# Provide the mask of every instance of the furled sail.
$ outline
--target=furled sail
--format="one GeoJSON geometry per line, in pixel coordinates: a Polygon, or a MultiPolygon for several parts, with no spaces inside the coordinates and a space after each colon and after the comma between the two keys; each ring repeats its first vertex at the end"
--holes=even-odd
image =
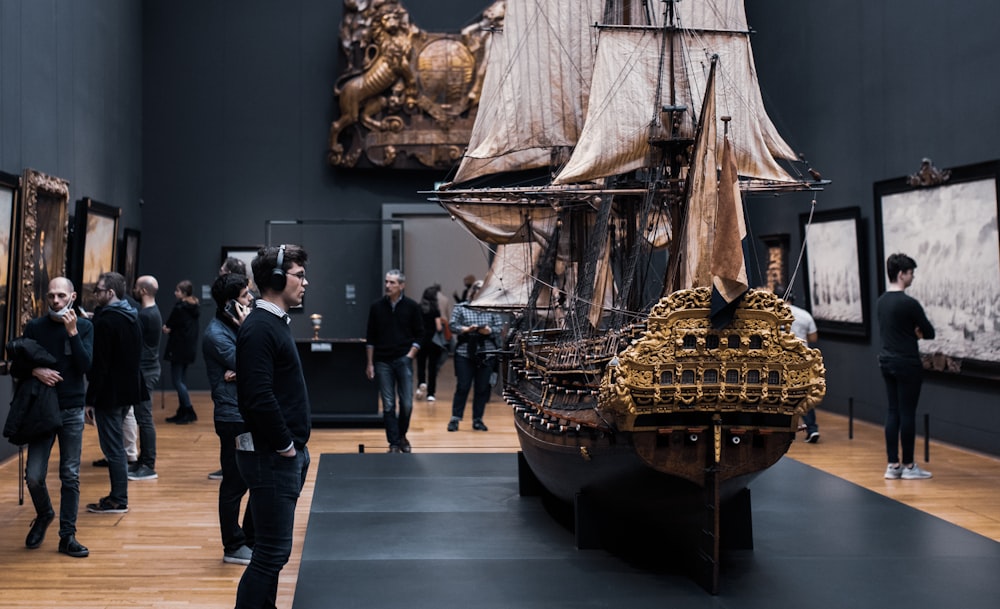
{"type": "Polygon", "coordinates": [[[677,136],[693,139],[698,117],[696,113],[702,106],[712,56],[719,56],[717,106],[718,116],[732,116],[731,138],[735,150],[739,175],[748,178],[776,182],[798,182],[777,163],[776,159],[795,159],[796,155],[780,136],[764,109],[752,55],[743,4],[737,0],[708,0],[701,2],[677,2],[677,28],[634,27],[601,29],[585,126],[572,157],[555,180],[556,184],[576,183],[628,172],[651,165],[650,126],[658,121],[658,110],[665,106],[686,106],[677,136]],[[661,51],[668,50],[665,60],[661,62],[661,51]]]}
{"type": "Polygon", "coordinates": [[[453,181],[461,183],[486,175],[549,166],[554,154],[561,149],[566,151],[576,144],[586,111],[597,33],[591,25],[600,21],[605,0],[508,0],[503,31],[494,33],[489,44],[488,63],[481,100],[468,150],[453,181]]]}

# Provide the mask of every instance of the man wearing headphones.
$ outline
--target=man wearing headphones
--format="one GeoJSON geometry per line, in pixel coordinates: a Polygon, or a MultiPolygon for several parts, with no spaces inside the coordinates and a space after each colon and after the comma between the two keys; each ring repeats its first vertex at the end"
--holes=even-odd
{"type": "Polygon", "coordinates": [[[289,327],[288,309],[301,305],[308,282],[305,275],[306,253],[299,245],[284,245],[262,248],[251,263],[254,281],[262,293],[253,309],[240,326],[236,346],[236,376],[238,407],[248,432],[236,436],[236,460],[238,468],[250,491],[249,508],[253,515],[255,540],[251,558],[238,586],[235,609],[275,607],[280,572],[290,557],[296,504],[307,475],[310,459],[306,445],[311,431],[311,416],[307,389],[296,345],[289,327]]]}

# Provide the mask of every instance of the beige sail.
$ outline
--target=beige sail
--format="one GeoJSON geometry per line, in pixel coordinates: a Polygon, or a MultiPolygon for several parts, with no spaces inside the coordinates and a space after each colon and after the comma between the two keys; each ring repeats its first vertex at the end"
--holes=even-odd
{"type": "MultiPolygon", "coordinates": [[[[656,109],[666,105],[686,106],[679,136],[693,138],[713,55],[719,56],[718,92],[716,101],[718,116],[732,116],[731,138],[735,150],[739,174],[745,177],[776,182],[798,182],[776,162],[776,158],[795,159],[796,155],[780,136],[764,110],[746,28],[745,18],[740,11],[712,18],[708,7],[703,6],[688,19],[706,27],[725,27],[724,31],[696,30],[665,30],[654,28],[605,29],[601,31],[587,116],[583,132],[571,159],[555,179],[556,184],[582,182],[631,171],[652,165],[650,136],[664,136],[656,109]],[[670,87],[669,64],[663,64],[664,74],[660,79],[662,36],[673,36],[677,44],[673,65],[674,85],[670,87]],[[656,94],[658,82],[663,84],[660,98],[656,94]]],[[[684,3],[678,4],[733,5],[739,3],[684,3]]]]}
{"type": "Polygon", "coordinates": [[[704,113],[702,132],[696,140],[688,177],[690,186],[684,224],[682,225],[678,253],[680,269],[679,279],[676,288],[681,289],[711,285],[712,280],[711,257],[715,237],[718,200],[718,180],[717,176],[718,158],[716,95],[717,73],[715,78],[710,78],[704,104],[698,108],[704,113]]]}
{"type": "Polygon", "coordinates": [[[554,151],[570,148],[576,144],[585,115],[597,36],[593,23],[600,22],[604,0],[508,0],[503,32],[494,34],[489,45],[488,66],[479,108],[469,146],[455,177],[455,183],[462,183],[485,175],[543,167],[551,164],[554,151]]]}

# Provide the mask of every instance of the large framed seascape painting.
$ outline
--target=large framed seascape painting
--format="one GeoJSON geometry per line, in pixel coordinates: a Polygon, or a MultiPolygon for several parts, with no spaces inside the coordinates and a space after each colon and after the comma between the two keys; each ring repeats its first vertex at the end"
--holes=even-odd
{"type": "Polygon", "coordinates": [[[0,339],[5,344],[12,337],[8,336],[9,324],[12,310],[10,306],[12,291],[11,279],[16,258],[13,238],[18,210],[20,178],[16,175],[0,172],[0,339]]]}
{"type": "Polygon", "coordinates": [[[935,339],[919,341],[925,368],[943,372],[1000,379],[1000,235],[998,231],[998,180],[1000,176],[1000,160],[937,171],[926,159],[922,171],[907,177],[877,182],[874,189],[876,209],[879,285],[880,295],[886,286],[885,258],[892,253],[905,253],[917,262],[915,278],[907,293],[919,300],[935,329],[935,339]]]}
{"type": "Polygon", "coordinates": [[[116,270],[116,255],[118,227],[121,209],[104,204],[87,197],[77,201],[75,220],[74,243],[74,269],[72,278],[76,285],[80,305],[89,312],[96,308],[97,302],[94,291],[100,274],[116,270]]]}
{"type": "Polygon", "coordinates": [[[50,278],[66,275],[68,228],[69,183],[65,180],[31,169],[25,169],[21,182],[21,194],[17,222],[17,251],[16,278],[12,292],[12,302],[16,302],[10,335],[19,336],[28,321],[43,314],[46,309],[45,297],[50,278]]]}
{"type": "Polygon", "coordinates": [[[816,212],[810,221],[809,213],[800,215],[800,232],[805,248],[805,275],[804,279],[805,303],[815,319],[820,335],[830,333],[867,338],[870,334],[870,324],[867,268],[860,208],[853,207],[816,212]]]}

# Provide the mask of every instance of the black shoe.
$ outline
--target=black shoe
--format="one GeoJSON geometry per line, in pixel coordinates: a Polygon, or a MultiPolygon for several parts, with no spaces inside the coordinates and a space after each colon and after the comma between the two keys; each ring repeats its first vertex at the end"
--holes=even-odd
{"type": "Polygon", "coordinates": [[[400,447],[396,445],[390,445],[388,451],[386,452],[391,453],[400,453],[401,451],[400,447]]]}
{"type": "Polygon", "coordinates": [[[474,419],[472,426],[474,430],[481,431],[488,431],[488,429],[481,419],[474,419]]]}
{"type": "Polygon", "coordinates": [[[805,440],[806,443],[817,443],[820,438],[820,434],[817,430],[813,432],[809,433],[805,440]]]}
{"type": "Polygon", "coordinates": [[[404,453],[412,453],[412,448],[410,442],[404,437],[400,439],[399,449],[404,453]]]}
{"type": "Polygon", "coordinates": [[[89,554],[89,550],[75,539],[75,535],[68,535],[60,539],[58,550],[61,553],[66,554],[72,557],[87,557],[89,554]]]}
{"type": "Polygon", "coordinates": [[[97,503],[86,504],[88,512],[97,513],[127,513],[129,510],[127,504],[120,504],[113,501],[108,497],[104,497],[97,503]]]}
{"type": "Polygon", "coordinates": [[[458,431],[459,426],[459,419],[451,419],[448,424],[447,431],[452,432],[458,431]]]}
{"type": "Polygon", "coordinates": [[[178,415],[172,419],[175,420],[166,419],[170,422],[177,424],[187,424],[191,423],[196,422],[198,418],[195,412],[191,410],[178,415]]]}
{"type": "Polygon", "coordinates": [[[108,463],[107,459],[103,458],[102,458],[92,462],[92,466],[97,467],[108,467],[108,463]]]}
{"type": "Polygon", "coordinates": [[[132,473],[139,469],[140,465],[138,461],[127,461],[127,472],[132,473]]]}
{"type": "Polygon", "coordinates": [[[182,409],[178,409],[174,416],[165,418],[166,422],[173,423],[177,423],[181,419],[183,419],[186,413],[182,409]]]}
{"type": "Polygon", "coordinates": [[[46,516],[37,516],[32,522],[31,527],[25,541],[26,547],[30,549],[36,549],[42,544],[48,527],[54,518],[54,513],[50,513],[46,516]]]}

